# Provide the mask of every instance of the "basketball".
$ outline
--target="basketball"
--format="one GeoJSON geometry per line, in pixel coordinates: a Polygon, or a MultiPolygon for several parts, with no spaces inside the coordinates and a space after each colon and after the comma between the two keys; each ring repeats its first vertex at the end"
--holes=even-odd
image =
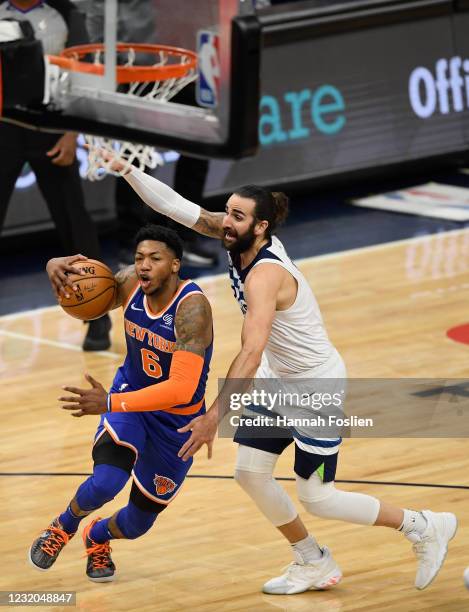
{"type": "Polygon", "coordinates": [[[91,259],[84,261],[80,261],[73,264],[76,268],[83,270],[86,274],[70,274],[69,278],[77,287],[76,291],[69,289],[69,298],[62,296],[61,306],[65,312],[75,318],[82,320],[91,320],[99,318],[111,309],[115,301],[117,286],[114,276],[110,268],[101,262],[91,259]]]}

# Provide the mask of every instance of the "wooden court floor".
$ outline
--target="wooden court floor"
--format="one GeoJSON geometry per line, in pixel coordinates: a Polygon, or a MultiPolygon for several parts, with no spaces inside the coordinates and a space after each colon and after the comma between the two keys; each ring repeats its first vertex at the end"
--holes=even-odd
{"type": "MultiPolygon", "coordinates": [[[[213,478],[232,475],[236,446],[228,439],[217,440],[212,461],[199,453],[182,493],[159,518],[150,534],[137,541],[115,541],[112,549],[119,575],[114,583],[97,585],[86,578],[81,538],[76,535],[49,573],[38,573],[27,564],[26,554],[32,540],[67,503],[91,467],[90,444],[96,425],[96,417],[75,419],[59,409],[57,399],[62,384],[82,385],[85,370],[108,386],[122,358],[124,347],[121,312],[113,312],[113,350],[99,354],[85,354],[79,349],[84,327],[56,307],[0,318],[0,376],[2,392],[0,590],[76,590],[78,609],[98,612],[119,610],[165,611],[268,611],[281,610],[326,612],[377,611],[469,611],[469,592],[463,587],[462,572],[469,563],[469,446],[466,439],[357,439],[343,441],[337,479],[401,484],[344,484],[340,487],[369,493],[401,506],[455,511],[461,524],[442,572],[429,588],[421,593],[413,588],[416,565],[410,545],[401,535],[384,528],[365,527],[315,518],[298,510],[320,543],[329,545],[345,576],[341,584],[327,592],[312,592],[288,597],[262,595],[260,586],[290,562],[289,548],[231,478],[213,478]],[[418,485],[444,484],[467,488],[440,488],[418,485]]],[[[469,321],[469,229],[305,260],[299,263],[317,295],[331,338],[345,357],[350,377],[467,377],[469,369],[469,346],[447,339],[446,329],[469,321]]],[[[241,318],[225,276],[200,281],[214,308],[216,343],[207,399],[213,399],[217,383],[238,349],[241,318]]],[[[292,455],[289,451],[278,463],[277,476],[292,477],[292,455]]],[[[105,517],[126,503],[128,488],[100,513],[105,517]]],[[[285,488],[295,497],[294,482],[284,481],[285,488]]]]}

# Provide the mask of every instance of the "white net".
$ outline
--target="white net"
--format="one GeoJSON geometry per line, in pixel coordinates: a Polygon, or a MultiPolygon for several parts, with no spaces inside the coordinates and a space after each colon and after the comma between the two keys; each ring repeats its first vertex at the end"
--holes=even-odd
{"type": "MultiPolygon", "coordinates": [[[[176,53],[163,49],[159,49],[149,52],[130,45],[119,45],[119,65],[125,68],[134,67],[159,68],[172,68],[176,66],[188,66],[194,63],[192,57],[182,51],[176,53]]],[[[127,95],[147,100],[168,101],[188,84],[196,79],[197,73],[196,66],[187,67],[184,76],[166,77],[160,79],[129,81],[127,95]]],[[[98,49],[93,54],[93,64],[98,65],[104,64],[104,49],[98,49]]]]}
{"type": "MultiPolygon", "coordinates": [[[[138,49],[128,45],[119,45],[119,65],[125,68],[131,67],[154,68],[171,68],[179,66],[186,67],[180,70],[181,76],[172,76],[167,79],[165,74],[159,80],[130,80],[120,88],[121,93],[150,102],[154,101],[165,102],[169,100],[196,78],[197,74],[195,63],[189,53],[185,54],[180,51],[176,53],[166,49],[160,49],[151,51],[138,49]]],[[[164,163],[163,158],[150,146],[85,134],[84,138],[87,145],[89,165],[86,175],[88,179],[94,181],[103,179],[107,174],[120,176],[128,172],[131,166],[135,166],[142,170],[147,167],[152,169],[164,163]]],[[[104,64],[104,50],[100,48],[93,52],[93,64],[100,65],[104,64]]],[[[72,53],[67,57],[80,61],[80,56],[72,53]]]]}
{"type": "Polygon", "coordinates": [[[102,180],[108,173],[117,176],[121,176],[129,171],[132,166],[144,171],[146,167],[153,169],[160,165],[164,164],[163,158],[153,147],[145,145],[111,139],[90,135],[84,135],[88,150],[88,168],[85,177],[92,181],[102,180]]]}

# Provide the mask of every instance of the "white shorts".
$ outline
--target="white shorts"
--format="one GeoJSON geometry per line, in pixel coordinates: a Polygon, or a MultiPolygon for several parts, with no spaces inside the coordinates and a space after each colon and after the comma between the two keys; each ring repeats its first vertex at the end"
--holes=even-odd
{"type": "MultiPolygon", "coordinates": [[[[261,426],[239,426],[234,440],[243,443],[243,437],[247,445],[256,447],[254,440],[261,437],[264,441],[258,447],[266,451],[265,443],[267,439],[292,438],[296,445],[305,452],[320,455],[332,455],[337,453],[341,442],[339,428],[332,425],[331,415],[341,416],[344,406],[346,391],[347,376],[345,364],[339,353],[335,350],[325,363],[309,371],[286,378],[279,378],[269,365],[265,354],[255,377],[255,388],[271,395],[265,403],[248,406],[242,415],[247,418],[264,417],[261,426]],[[275,397],[279,398],[274,404],[268,402],[275,397]]],[[[278,442],[271,446],[278,448],[278,442]]]]}

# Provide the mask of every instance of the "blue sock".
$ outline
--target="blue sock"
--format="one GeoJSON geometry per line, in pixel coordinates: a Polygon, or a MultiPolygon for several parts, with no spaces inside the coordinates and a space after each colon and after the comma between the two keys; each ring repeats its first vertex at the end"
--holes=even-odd
{"type": "Polygon", "coordinates": [[[70,504],[65,511],[59,516],[59,520],[65,532],[69,534],[73,534],[76,532],[81,521],[86,516],[76,516],[71,509],[70,504]]]}
{"type": "Polygon", "coordinates": [[[104,519],[100,520],[94,524],[89,533],[89,536],[95,543],[102,544],[107,541],[114,538],[108,528],[108,524],[111,517],[104,519]]]}

